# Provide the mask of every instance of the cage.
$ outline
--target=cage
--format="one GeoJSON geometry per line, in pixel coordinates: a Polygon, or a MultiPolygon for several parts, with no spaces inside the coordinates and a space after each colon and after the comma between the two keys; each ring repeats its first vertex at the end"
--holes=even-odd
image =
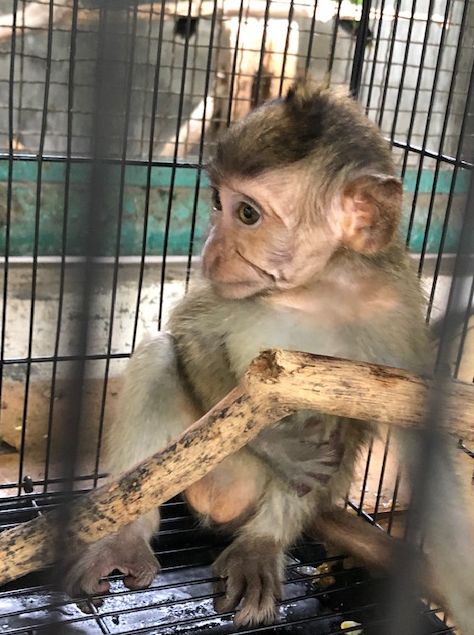
{"type": "MultiPolygon", "coordinates": [[[[296,78],[349,88],[390,141],[405,190],[402,230],[428,297],[426,319],[436,330],[447,315],[453,323],[450,374],[470,384],[474,379],[473,293],[474,268],[456,271],[457,257],[472,207],[469,190],[473,157],[472,99],[474,44],[473,5],[467,0],[181,0],[134,2],[130,0],[4,0],[0,5],[0,195],[2,270],[0,410],[0,528],[5,529],[37,516],[100,484],[105,476],[102,457],[103,435],[114,414],[124,364],[147,329],[160,329],[173,303],[185,293],[196,271],[207,222],[209,197],[204,166],[220,131],[263,100],[283,94],[296,78]],[[452,293],[456,280],[462,291],[452,293]]],[[[164,505],[162,527],[155,546],[163,571],[148,590],[125,590],[118,575],[112,577],[112,591],[99,608],[90,603],[86,614],[52,585],[53,571],[29,575],[0,589],[0,622],[3,633],[234,633],[230,615],[216,616],[212,608],[212,577],[209,566],[226,542],[224,537],[198,526],[179,497],[164,505]]],[[[307,539],[289,554],[281,618],[276,625],[241,629],[239,633],[340,633],[344,622],[348,632],[389,633],[388,583],[357,567],[344,568],[345,553],[330,558],[338,563],[328,585],[323,547],[307,539]]],[[[345,504],[385,532],[403,533],[409,495],[389,436],[372,442],[362,460],[345,504]]],[[[420,598],[417,607],[419,633],[455,633],[441,607],[420,598]]],[[[460,440],[459,461],[467,483],[471,483],[474,453],[460,440]]]]}

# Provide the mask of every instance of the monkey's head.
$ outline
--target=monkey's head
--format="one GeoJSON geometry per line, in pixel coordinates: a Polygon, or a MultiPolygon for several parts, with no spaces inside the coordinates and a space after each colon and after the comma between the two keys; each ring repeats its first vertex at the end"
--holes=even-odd
{"type": "Polygon", "coordinates": [[[401,212],[401,183],[395,176],[389,149],[376,126],[369,121],[350,97],[322,89],[309,93],[303,88],[291,89],[286,97],[268,102],[231,127],[220,140],[215,156],[208,167],[213,193],[213,205],[209,235],[203,250],[203,272],[221,296],[229,298],[241,298],[304,286],[320,276],[333,255],[342,248],[370,256],[387,248],[395,235],[401,212]]]}

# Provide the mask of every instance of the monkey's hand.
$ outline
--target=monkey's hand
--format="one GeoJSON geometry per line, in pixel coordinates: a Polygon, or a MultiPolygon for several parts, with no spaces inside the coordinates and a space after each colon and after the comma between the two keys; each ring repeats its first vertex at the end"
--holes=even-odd
{"type": "Polygon", "coordinates": [[[251,538],[241,536],[225,549],[213,565],[213,572],[222,578],[215,586],[216,591],[225,593],[214,599],[214,609],[220,613],[236,610],[234,620],[235,626],[252,626],[260,624],[270,624],[276,621],[277,615],[276,601],[280,599],[282,591],[281,585],[284,556],[283,550],[270,538],[259,537],[251,538]]]}
{"type": "MultiPolygon", "coordinates": [[[[105,579],[112,571],[117,570],[124,574],[124,585],[133,590],[145,588],[149,586],[159,571],[160,567],[146,538],[136,532],[130,531],[130,527],[126,527],[117,533],[91,544],[85,546],[65,563],[64,589],[72,598],[82,598],[107,593],[110,589],[110,582],[105,579]]],[[[85,612],[91,612],[85,603],[81,603],[80,608],[85,612]]],[[[95,607],[103,603],[99,597],[93,600],[95,607]]]]}

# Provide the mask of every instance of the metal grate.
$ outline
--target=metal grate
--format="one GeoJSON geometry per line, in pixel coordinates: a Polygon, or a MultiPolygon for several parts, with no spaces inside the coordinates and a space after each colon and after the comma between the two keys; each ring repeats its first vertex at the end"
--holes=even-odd
{"type": "MultiPolygon", "coordinates": [[[[158,633],[163,634],[208,632],[218,635],[234,632],[231,613],[216,616],[212,607],[213,592],[210,565],[225,544],[222,537],[198,527],[182,500],[176,499],[162,507],[162,528],[155,544],[155,552],[162,565],[162,571],[151,588],[141,591],[128,591],[119,582],[120,576],[110,576],[113,595],[105,595],[103,605],[97,608],[89,603],[89,614],[80,611],[70,598],[57,592],[38,575],[28,577],[0,593],[0,627],[7,635],[43,633],[55,622],[61,634],[83,633],[87,635],[95,633],[158,633]]],[[[280,619],[278,624],[268,627],[240,629],[239,633],[265,632],[270,634],[335,635],[342,632],[340,626],[345,620],[363,624],[364,633],[380,633],[387,625],[387,581],[372,580],[363,569],[343,567],[344,555],[327,557],[321,546],[307,540],[297,545],[288,558],[284,588],[285,599],[280,603],[280,619]],[[329,561],[338,565],[331,574],[332,580],[327,583],[327,575],[317,572],[316,567],[329,561]]],[[[0,512],[6,525],[27,520],[41,510],[45,511],[61,499],[56,495],[42,495],[29,499],[24,497],[2,504],[0,512]]],[[[454,632],[442,622],[435,609],[419,603],[422,633],[438,634],[454,632]]],[[[356,632],[355,627],[344,632],[356,632]]]]}

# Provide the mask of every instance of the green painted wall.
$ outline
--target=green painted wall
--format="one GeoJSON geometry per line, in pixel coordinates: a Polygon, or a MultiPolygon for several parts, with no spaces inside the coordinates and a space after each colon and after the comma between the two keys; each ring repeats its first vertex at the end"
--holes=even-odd
{"type": "MultiPolygon", "coordinates": [[[[66,197],[66,164],[53,161],[43,161],[39,206],[37,194],[38,168],[37,162],[16,160],[13,164],[11,221],[10,226],[10,255],[32,255],[34,247],[36,210],[39,209],[38,226],[38,255],[59,255],[62,251],[65,201],[68,207],[66,253],[78,256],[84,229],[83,219],[88,200],[90,164],[74,162],[70,164],[70,186],[66,197]]],[[[178,166],[174,173],[175,180],[171,203],[169,197],[173,172],[171,168],[155,167],[151,169],[151,184],[148,229],[146,238],[147,254],[161,254],[163,250],[167,210],[171,206],[168,253],[175,255],[188,253],[192,213],[195,199],[195,187],[200,178],[197,170],[178,166]]],[[[120,255],[141,255],[146,201],[147,166],[127,166],[124,170],[123,211],[120,239],[120,255]]],[[[108,182],[108,199],[101,212],[100,221],[105,225],[106,243],[105,255],[115,255],[120,199],[121,167],[116,165],[107,167],[105,178],[108,182]]],[[[428,252],[437,252],[453,177],[452,170],[441,170],[438,177],[433,202],[433,215],[428,236],[428,252]]],[[[420,178],[410,245],[411,250],[419,251],[423,242],[434,179],[432,171],[424,170],[420,178]]],[[[455,250],[458,236],[465,193],[468,187],[468,172],[459,169],[456,179],[445,252],[455,250]]],[[[200,180],[200,190],[197,202],[193,253],[199,253],[207,223],[209,200],[205,175],[200,180]]],[[[8,160],[0,160],[0,251],[5,254],[7,202],[8,160]]],[[[405,204],[402,232],[406,235],[417,179],[417,170],[408,170],[404,180],[405,204]]]]}

